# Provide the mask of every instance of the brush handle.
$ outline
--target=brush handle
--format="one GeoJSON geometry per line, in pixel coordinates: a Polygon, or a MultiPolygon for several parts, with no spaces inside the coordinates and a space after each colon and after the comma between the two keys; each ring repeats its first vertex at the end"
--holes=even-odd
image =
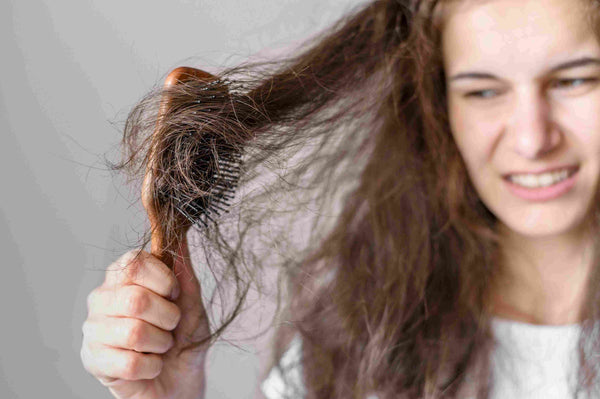
{"type": "MultiPolygon", "coordinates": [[[[168,250],[174,250],[177,254],[188,255],[185,231],[181,232],[181,237],[175,245],[179,248],[166,248],[163,225],[161,226],[156,214],[155,202],[151,188],[153,166],[149,163],[146,168],[144,180],[142,186],[142,203],[146,210],[150,222],[151,232],[151,253],[169,267],[173,268],[173,260],[168,250]]],[[[217,79],[215,76],[205,71],[189,67],[178,67],[170,72],[165,81],[163,87],[166,89],[172,86],[185,83],[192,80],[198,80],[209,82],[217,79]]],[[[158,127],[164,117],[167,113],[171,104],[168,97],[164,96],[161,101],[157,121],[158,127]]],[[[151,155],[150,160],[155,159],[151,155]]]]}

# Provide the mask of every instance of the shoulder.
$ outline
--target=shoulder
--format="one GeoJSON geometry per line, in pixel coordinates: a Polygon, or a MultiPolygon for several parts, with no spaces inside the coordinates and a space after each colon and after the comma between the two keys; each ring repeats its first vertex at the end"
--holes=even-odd
{"type": "Polygon", "coordinates": [[[267,399],[299,399],[305,397],[301,359],[302,349],[302,341],[299,335],[295,335],[288,347],[288,348],[276,366],[272,368],[268,376],[261,384],[261,390],[267,399]]]}
{"type": "MultiPolygon", "coordinates": [[[[265,380],[261,383],[261,389],[264,395],[268,399],[303,399],[306,394],[303,380],[302,363],[302,341],[299,335],[295,335],[284,354],[277,365],[271,369],[269,374],[265,380]]],[[[377,395],[371,394],[365,399],[378,399],[377,395]]]]}

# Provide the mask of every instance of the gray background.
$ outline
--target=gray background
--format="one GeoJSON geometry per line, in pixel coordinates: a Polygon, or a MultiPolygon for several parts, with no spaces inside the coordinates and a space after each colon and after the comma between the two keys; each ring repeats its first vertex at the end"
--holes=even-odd
{"type": "MultiPolygon", "coordinates": [[[[121,124],[131,106],[172,68],[184,64],[214,70],[240,62],[251,56],[270,57],[290,50],[298,42],[313,35],[359,2],[355,0],[176,0],[162,1],[84,0],[28,1],[2,0],[0,6],[0,171],[2,185],[0,199],[0,246],[3,272],[0,281],[0,398],[110,398],[109,392],[84,370],[80,362],[81,326],[87,315],[86,296],[104,280],[104,269],[134,242],[146,224],[145,215],[132,189],[104,169],[103,155],[117,159],[121,124]]],[[[238,349],[224,343],[211,349],[207,398],[250,398],[254,393],[261,373],[260,362],[266,352],[257,352],[265,343],[257,342],[238,349]]]]}

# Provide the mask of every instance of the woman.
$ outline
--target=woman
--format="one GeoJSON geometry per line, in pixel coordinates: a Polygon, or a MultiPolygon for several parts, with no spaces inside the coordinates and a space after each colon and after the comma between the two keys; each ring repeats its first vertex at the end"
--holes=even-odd
{"type": "MultiPolygon", "coordinates": [[[[340,22],[316,44],[271,70],[254,65],[223,72],[229,95],[204,84],[171,93],[176,104],[159,136],[172,138],[149,150],[138,141],[144,132],[152,133],[154,117],[143,114],[161,95],[150,96],[131,114],[126,132],[129,159],[138,172],[157,161],[167,177],[175,169],[184,185],[157,183],[168,194],[157,214],[168,224],[179,211],[195,222],[200,218],[180,206],[179,191],[188,199],[207,195],[194,184],[192,159],[176,156],[198,144],[192,131],[218,131],[245,154],[240,188],[258,174],[259,167],[299,147],[315,149],[286,171],[284,187],[277,178],[264,192],[273,195],[273,188],[320,194],[306,203],[323,205],[338,194],[342,208],[331,227],[327,215],[310,219],[322,234],[311,234],[309,243],[289,245],[277,261],[288,278],[288,298],[274,345],[278,359],[290,348],[263,387],[268,396],[280,385],[295,398],[364,398],[567,397],[582,394],[598,397],[598,291],[598,180],[600,165],[600,48],[596,32],[597,4],[590,0],[412,0],[374,1],[340,22]],[[143,158],[151,152],[167,158],[143,158]],[[210,106],[196,106],[211,97],[210,106]]],[[[114,264],[137,272],[112,275],[90,295],[90,314],[84,326],[83,363],[118,398],[203,397],[204,359],[209,342],[223,331],[209,332],[198,286],[190,266],[185,239],[170,273],[166,266],[147,253],[129,253],[114,264]],[[114,288],[125,296],[111,308],[105,300],[114,288]],[[121,325],[124,335],[105,331],[121,325]],[[138,270],[148,270],[144,279],[138,277],[138,270]]],[[[206,249],[225,263],[222,275],[235,271],[237,304],[243,302],[248,285],[267,262],[250,243],[248,231],[259,231],[274,214],[254,207],[266,198],[263,193],[244,198],[231,207],[245,217],[237,235],[222,231],[228,220],[203,228],[203,242],[215,244],[206,249]]],[[[176,221],[167,227],[167,237],[180,235],[176,221]]],[[[285,229],[273,234],[272,249],[279,245],[285,229]]],[[[238,314],[237,307],[220,326],[224,327],[238,314]]]]}

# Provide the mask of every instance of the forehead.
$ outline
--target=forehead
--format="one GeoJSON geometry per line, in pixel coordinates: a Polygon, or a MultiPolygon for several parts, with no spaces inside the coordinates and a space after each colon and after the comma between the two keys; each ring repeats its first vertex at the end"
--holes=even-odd
{"type": "Polygon", "coordinates": [[[598,50],[598,44],[586,14],[585,0],[468,0],[458,1],[454,0],[443,4],[440,10],[443,54],[445,68],[449,74],[464,67],[479,67],[499,70],[515,68],[524,73],[532,72],[542,64],[555,63],[565,57],[592,50],[598,50]]]}

